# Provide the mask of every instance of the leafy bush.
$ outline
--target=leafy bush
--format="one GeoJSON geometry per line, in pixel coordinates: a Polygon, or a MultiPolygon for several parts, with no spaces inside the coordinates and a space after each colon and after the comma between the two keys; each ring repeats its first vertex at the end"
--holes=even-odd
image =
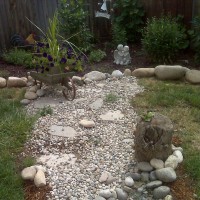
{"type": "Polygon", "coordinates": [[[71,1],[61,0],[60,3],[60,7],[58,11],[59,12],[60,26],[60,30],[62,34],[66,39],[67,37],[69,41],[80,47],[82,51],[86,51],[90,50],[92,46],[91,43],[92,36],[89,29],[88,28],[86,23],[88,14],[83,8],[84,4],[84,0],[78,0],[80,1],[75,0],[71,1]]]}
{"type": "Polygon", "coordinates": [[[112,29],[112,39],[115,46],[119,45],[120,44],[125,44],[123,45],[127,44],[127,41],[126,32],[124,28],[119,26],[118,24],[113,24],[112,29]]]}
{"type": "Polygon", "coordinates": [[[192,21],[193,29],[189,31],[189,34],[191,38],[191,45],[195,52],[196,52],[195,57],[195,61],[198,63],[200,63],[200,16],[196,16],[192,21]]]}
{"type": "Polygon", "coordinates": [[[40,112],[41,117],[42,116],[45,116],[49,114],[50,115],[52,115],[53,111],[51,107],[50,106],[46,106],[42,108],[40,112]]]}
{"type": "Polygon", "coordinates": [[[143,47],[146,52],[154,62],[161,63],[171,63],[175,58],[180,49],[184,49],[188,47],[189,41],[187,40],[187,36],[185,32],[185,28],[184,28],[179,24],[177,23],[175,19],[169,16],[163,16],[159,19],[155,18],[151,18],[153,19],[147,21],[147,25],[143,30],[143,36],[142,43],[143,47]]]}
{"type": "Polygon", "coordinates": [[[98,50],[94,50],[90,52],[89,59],[90,62],[99,62],[104,58],[106,57],[106,53],[103,51],[99,49],[98,50]]]}
{"type": "Polygon", "coordinates": [[[117,101],[119,97],[116,95],[112,93],[110,93],[106,95],[105,100],[106,102],[111,103],[116,102],[117,101]]]}
{"type": "Polygon", "coordinates": [[[11,64],[25,66],[23,67],[29,68],[33,68],[34,66],[33,61],[32,63],[33,58],[32,54],[30,52],[26,52],[25,50],[18,49],[17,48],[13,49],[3,54],[3,60],[4,60],[9,63],[11,64]]]}
{"type": "MultiPolygon", "coordinates": [[[[113,18],[114,30],[115,28],[115,24],[123,29],[126,33],[126,37],[128,40],[129,41],[133,42],[137,40],[138,34],[141,30],[141,26],[143,23],[144,10],[139,0],[116,0],[113,6],[115,10],[115,12],[113,18]]],[[[121,31],[118,28],[119,32],[117,33],[114,34],[120,34],[121,31]]]]}

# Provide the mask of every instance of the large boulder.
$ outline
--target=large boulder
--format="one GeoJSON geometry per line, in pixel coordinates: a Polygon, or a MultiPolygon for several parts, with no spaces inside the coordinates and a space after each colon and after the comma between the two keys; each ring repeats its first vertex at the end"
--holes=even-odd
{"type": "Polygon", "coordinates": [[[187,81],[193,84],[199,84],[200,82],[200,71],[198,70],[188,70],[186,73],[185,78],[187,81]]]}
{"type": "Polygon", "coordinates": [[[168,65],[160,65],[156,67],[155,68],[155,74],[158,79],[163,80],[177,80],[183,78],[187,70],[184,67],[177,65],[172,66],[168,65]]]}
{"type": "Polygon", "coordinates": [[[7,87],[26,87],[27,85],[26,81],[20,78],[16,77],[9,77],[7,83],[7,87]]]}
{"type": "Polygon", "coordinates": [[[6,87],[6,79],[1,77],[0,78],[0,88],[2,88],[6,87]]]}
{"type": "Polygon", "coordinates": [[[84,77],[94,81],[98,81],[105,80],[106,79],[106,75],[104,73],[97,71],[94,71],[90,72],[86,74],[85,75],[84,77]]]}
{"type": "Polygon", "coordinates": [[[137,69],[136,69],[132,72],[132,76],[138,77],[142,77],[140,78],[145,77],[153,77],[155,74],[155,68],[139,68],[137,69]]]}

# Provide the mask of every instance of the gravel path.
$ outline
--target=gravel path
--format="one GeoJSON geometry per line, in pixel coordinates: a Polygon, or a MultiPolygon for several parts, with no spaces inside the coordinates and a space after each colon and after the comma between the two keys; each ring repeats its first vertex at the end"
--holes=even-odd
{"type": "MultiPolygon", "coordinates": [[[[73,102],[65,101],[59,103],[53,107],[53,114],[42,117],[36,122],[32,135],[26,146],[38,160],[38,162],[46,167],[47,183],[52,187],[52,191],[48,195],[48,199],[55,200],[55,199],[64,200],[68,197],[72,200],[94,200],[102,189],[115,190],[116,187],[120,188],[125,176],[126,172],[133,172],[135,164],[133,147],[134,143],[133,133],[136,123],[137,115],[130,104],[130,99],[143,90],[142,88],[137,85],[137,80],[133,77],[124,77],[121,79],[107,79],[103,81],[95,82],[82,86],[77,86],[77,93],[76,98],[73,102]],[[68,126],[72,128],[76,131],[76,136],[70,138],[51,135],[49,129],[53,125],[64,127],[68,126]],[[94,128],[85,128],[79,125],[79,121],[83,119],[92,120],[96,123],[94,128]],[[110,184],[101,183],[99,179],[103,172],[107,171],[113,179],[110,184]],[[103,120],[100,116],[110,112],[116,112],[121,117],[115,119],[107,120],[103,120]],[[118,97],[116,101],[110,103],[105,100],[107,95],[112,93],[118,97]],[[96,108],[91,109],[91,104],[98,99],[100,102],[96,108]],[[103,99],[103,105],[100,104],[103,99]]],[[[29,112],[35,112],[34,103],[27,106],[29,112]]],[[[61,97],[61,93],[56,93],[57,97],[61,97]]]]}

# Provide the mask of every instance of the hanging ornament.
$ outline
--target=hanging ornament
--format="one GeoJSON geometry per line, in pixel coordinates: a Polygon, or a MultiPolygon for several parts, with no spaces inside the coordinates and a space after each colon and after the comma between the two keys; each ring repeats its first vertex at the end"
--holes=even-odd
{"type": "Polygon", "coordinates": [[[103,0],[103,3],[100,9],[100,11],[96,11],[95,13],[95,17],[103,17],[109,19],[110,19],[110,14],[108,12],[106,2],[108,0],[103,0]]]}
{"type": "Polygon", "coordinates": [[[104,1],[101,7],[101,10],[106,11],[107,11],[107,9],[106,0],[104,0],[104,1]]]}

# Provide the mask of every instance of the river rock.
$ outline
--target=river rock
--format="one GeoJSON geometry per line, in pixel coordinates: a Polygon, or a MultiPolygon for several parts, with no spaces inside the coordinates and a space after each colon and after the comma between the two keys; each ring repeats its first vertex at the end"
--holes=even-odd
{"type": "Polygon", "coordinates": [[[149,182],[149,173],[147,172],[142,172],[141,175],[141,181],[145,182],[149,182]]]}
{"type": "Polygon", "coordinates": [[[167,195],[164,199],[165,200],[173,200],[173,197],[171,195],[167,195]]]}
{"type": "Polygon", "coordinates": [[[167,182],[171,182],[175,181],[177,177],[175,172],[173,168],[169,167],[165,168],[156,170],[156,176],[160,181],[167,182]]]}
{"type": "Polygon", "coordinates": [[[153,168],[150,164],[149,162],[139,162],[137,166],[140,171],[149,172],[153,170],[153,168]]]}
{"type": "Polygon", "coordinates": [[[1,77],[0,78],[0,88],[2,88],[6,87],[6,79],[1,77]]]}
{"type": "Polygon", "coordinates": [[[93,81],[91,79],[87,78],[85,78],[84,81],[85,84],[89,84],[93,81]]]}
{"type": "Polygon", "coordinates": [[[172,66],[168,65],[160,65],[156,67],[155,68],[155,74],[158,79],[163,80],[177,80],[183,78],[186,72],[185,68],[181,67],[183,66],[176,65],[172,66]]]}
{"type": "Polygon", "coordinates": [[[163,161],[159,159],[154,158],[152,159],[151,159],[150,163],[152,167],[156,168],[154,169],[159,169],[164,168],[164,162],[163,161]]]}
{"type": "Polygon", "coordinates": [[[30,92],[34,92],[35,94],[38,88],[38,86],[36,85],[32,86],[27,90],[30,92]]]}
{"type": "Polygon", "coordinates": [[[77,76],[73,76],[72,78],[73,82],[80,86],[82,86],[84,83],[83,79],[81,77],[77,76]]]}
{"type": "Polygon", "coordinates": [[[41,187],[46,185],[46,180],[44,172],[42,170],[38,170],[34,178],[34,183],[36,186],[37,187],[41,187]]]}
{"type": "Polygon", "coordinates": [[[21,173],[22,178],[25,180],[34,180],[34,178],[36,174],[37,171],[36,171],[35,167],[31,166],[31,167],[24,168],[21,173]]]}
{"type": "Polygon", "coordinates": [[[130,173],[129,176],[135,181],[139,181],[141,178],[141,174],[137,173],[130,173]]]}
{"type": "Polygon", "coordinates": [[[127,200],[128,198],[128,194],[126,192],[119,188],[116,188],[117,196],[118,199],[121,200],[127,200]]]}
{"type": "Polygon", "coordinates": [[[183,160],[183,155],[181,151],[177,150],[173,152],[173,155],[177,157],[178,161],[178,163],[181,163],[183,160]]]}
{"type": "Polygon", "coordinates": [[[156,180],[158,181],[153,181],[146,184],[146,188],[149,189],[157,188],[158,187],[162,185],[162,181],[156,180]]]}
{"type": "Polygon", "coordinates": [[[97,200],[106,200],[106,199],[100,196],[98,196],[94,199],[97,200]]]}
{"type": "Polygon", "coordinates": [[[9,77],[7,81],[7,87],[26,87],[27,85],[27,84],[23,79],[16,77],[9,77]]]}
{"type": "Polygon", "coordinates": [[[99,179],[100,184],[101,183],[104,182],[108,179],[109,173],[106,171],[104,171],[101,175],[99,179]]]}
{"type": "Polygon", "coordinates": [[[87,128],[91,128],[95,126],[95,122],[91,120],[91,121],[83,119],[83,120],[80,121],[79,124],[84,127],[87,128]]]}
{"type": "Polygon", "coordinates": [[[97,200],[106,200],[106,199],[100,196],[98,196],[94,199],[97,200]]]}
{"type": "Polygon", "coordinates": [[[170,155],[165,162],[165,167],[170,167],[174,169],[176,169],[178,165],[178,158],[174,155],[170,155]]]}
{"type": "Polygon", "coordinates": [[[107,79],[106,78],[105,74],[101,72],[97,71],[94,71],[90,72],[84,75],[86,76],[83,77],[88,78],[93,81],[99,81],[107,79]]]}
{"type": "Polygon", "coordinates": [[[24,98],[25,96],[25,99],[33,100],[37,98],[37,94],[33,92],[28,92],[30,91],[26,92],[24,98]]]}
{"type": "Polygon", "coordinates": [[[109,173],[108,177],[106,181],[107,186],[108,185],[116,181],[117,179],[118,178],[114,177],[109,173]]]}
{"type": "Polygon", "coordinates": [[[172,151],[175,152],[173,151],[178,150],[182,152],[183,154],[183,148],[181,147],[177,147],[172,144],[172,151]]]}
{"type": "Polygon", "coordinates": [[[130,177],[126,177],[125,180],[125,185],[129,187],[132,187],[134,184],[134,180],[130,177]]]}
{"type": "Polygon", "coordinates": [[[99,196],[101,196],[107,199],[111,197],[112,195],[111,191],[108,189],[104,189],[106,190],[102,190],[99,192],[99,196]]]}
{"type": "Polygon", "coordinates": [[[124,75],[123,74],[122,72],[118,70],[114,70],[111,75],[111,76],[116,78],[120,78],[124,75]]]}
{"type": "Polygon", "coordinates": [[[141,77],[151,77],[155,76],[155,68],[137,68],[139,69],[135,69],[132,73],[132,76],[143,78],[141,77]]]}
{"type": "Polygon", "coordinates": [[[23,105],[28,105],[31,101],[28,99],[23,99],[19,102],[23,105]]]}
{"type": "Polygon", "coordinates": [[[132,74],[130,69],[125,69],[124,74],[124,76],[131,76],[132,74]]]}
{"type": "Polygon", "coordinates": [[[200,71],[198,70],[188,70],[186,73],[185,78],[187,81],[193,84],[199,84],[200,82],[200,71]]]}
{"type": "Polygon", "coordinates": [[[125,185],[123,188],[123,190],[127,192],[127,193],[131,193],[135,191],[131,188],[125,185]]]}
{"type": "Polygon", "coordinates": [[[38,97],[41,97],[45,95],[45,93],[44,89],[39,89],[39,91],[38,89],[36,93],[38,97]]]}
{"type": "Polygon", "coordinates": [[[153,193],[153,197],[156,199],[162,199],[166,197],[170,192],[170,188],[166,186],[161,186],[159,187],[154,189],[153,193]]]}
{"type": "Polygon", "coordinates": [[[156,173],[155,171],[151,171],[149,175],[149,177],[150,181],[154,181],[157,180],[156,173]]]}

